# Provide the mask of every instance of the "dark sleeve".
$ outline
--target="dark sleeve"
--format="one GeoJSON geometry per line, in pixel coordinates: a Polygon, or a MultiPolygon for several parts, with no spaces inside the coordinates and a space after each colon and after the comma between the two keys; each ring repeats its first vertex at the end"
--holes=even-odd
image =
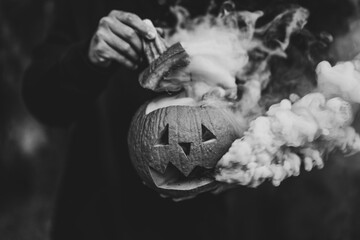
{"type": "MultiPolygon", "coordinates": [[[[106,68],[95,67],[87,58],[87,52],[92,32],[86,32],[82,31],[82,23],[84,29],[89,28],[87,18],[91,13],[82,13],[74,14],[74,6],[71,1],[63,0],[55,7],[56,16],[52,27],[44,43],[37,47],[34,52],[31,64],[27,70],[23,80],[22,93],[25,104],[31,113],[38,119],[44,123],[51,125],[66,125],[72,123],[81,112],[88,108],[94,102],[105,87],[109,79],[114,71],[114,67],[106,68]]],[[[93,29],[96,30],[96,24],[93,23],[93,29]]]]}

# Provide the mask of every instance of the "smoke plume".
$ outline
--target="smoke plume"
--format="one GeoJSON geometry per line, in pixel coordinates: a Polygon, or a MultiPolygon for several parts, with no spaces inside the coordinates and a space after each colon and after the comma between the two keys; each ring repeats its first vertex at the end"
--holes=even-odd
{"type": "Polygon", "coordinates": [[[278,104],[272,105],[265,115],[258,118],[251,122],[249,130],[245,132],[244,137],[235,141],[229,150],[218,163],[218,173],[216,180],[244,185],[257,186],[269,178],[277,187],[286,177],[297,176],[300,172],[301,163],[304,163],[305,170],[309,171],[315,166],[321,169],[324,165],[323,157],[333,150],[338,149],[347,154],[352,154],[360,151],[360,137],[351,126],[353,119],[353,106],[360,103],[358,92],[360,85],[360,72],[358,72],[358,60],[339,63],[333,67],[327,62],[320,62],[317,69],[318,88],[301,98],[293,95],[292,100],[284,99],[278,104]]]}

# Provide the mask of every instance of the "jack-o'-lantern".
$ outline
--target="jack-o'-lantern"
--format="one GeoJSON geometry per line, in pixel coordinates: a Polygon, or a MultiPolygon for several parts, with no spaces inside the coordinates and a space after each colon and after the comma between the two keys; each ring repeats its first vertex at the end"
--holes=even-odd
{"type": "MultiPolygon", "coordinates": [[[[214,169],[217,163],[238,136],[239,131],[235,131],[235,126],[230,116],[224,113],[228,110],[209,104],[204,104],[200,101],[187,96],[183,91],[172,97],[161,97],[145,104],[138,110],[134,117],[129,130],[128,140],[129,152],[134,166],[144,183],[163,195],[178,199],[190,198],[200,193],[217,189],[219,184],[214,177],[214,169]]],[[[141,73],[138,81],[142,87],[158,92],[167,91],[180,91],[183,87],[179,81],[172,81],[168,79],[177,79],[168,76],[187,66],[190,62],[190,57],[180,43],[173,44],[164,52],[157,52],[160,47],[155,47],[154,42],[148,42],[144,47],[151,65],[141,73]],[[153,55],[158,57],[153,59],[153,55]]]]}
{"type": "Polygon", "coordinates": [[[175,198],[185,198],[197,195],[202,192],[213,190],[219,185],[213,177],[214,168],[219,159],[224,155],[237,136],[232,124],[221,112],[221,110],[214,107],[206,106],[195,106],[173,105],[156,109],[150,112],[148,110],[150,104],[146,103],[138,110],[133,119],[129,132],[128,140],[130,153],[133,165],[144,182],[149,186],[153,188],[161,194],[175,198]]]}

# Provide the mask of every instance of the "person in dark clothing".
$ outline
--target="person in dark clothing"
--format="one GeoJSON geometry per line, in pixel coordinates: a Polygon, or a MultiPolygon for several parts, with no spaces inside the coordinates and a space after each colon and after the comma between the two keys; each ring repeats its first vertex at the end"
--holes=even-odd
{"type": "Polygon", "coordinates": [[[152,92],[142,89],[137,82],[139,60],[142,53],[140,41],[142,37],[153,38],[153,29],[149,29],[141,20],[146,18],[156,21],[166,18],[168,6],[160,1],[138,0],[126,1],[104,0],[72,1],[58,1],[55,21],[45,43],[36,49],[32,63],[25,76],[23,87],[24,100],[30,111],[41,121],[48,125],[72,127],[72,137],[68,157],[58,196],[52,231],[52,239],[216,239],[223,239],[224,230],[220,227],[224,217],[222,198],[213,196],[203,196],[190,201],[177,203],[169,199],[163,199],[154,191],[143,185],[132,166],[127,151],[127,132],[132,117],[140,105],[155,96],[152,92]]]}
{"type": "MultiPolygon", "coordinates": [[[[139,74],[142,55],[140,38],[153,38],[154,29],[149,29],[142,23],[142,19],[149,19],[155,22],[167,22],[169,1],[163,0],[133,0],[129,1],[109,0],[58,0],[56,7],[56,17],[48,36],[44,43],[35,50],[33,61],[26,73],[23,84],[23,97],[28,108],[37,119],[50,126],[63,126],[71,129],[72,137],[69,145],[68,156],[58,194],[52,227],[52,240],[83,239],[197,239],[288,239],[295,232],[295,239],[331,239],[318,236],[328,236],[327,225],[309,224],[307,220],[312,218],[305,215],[306,221],[302,222],[296,220],[302,213],[315,214],[321,218],[326,211],[321,211],[322,200],[331,194],[321,181],[311,187],[305,183],[317,181],[288,179],[279,190],[267,185],[254,189],[240,188],[217,195],[209,193],[201,194],[194,199],[177,202],[161,197],[154,191],[143,184],[132,165],[128,155],[127,140],[128,129],[132,118],[137,109],[144,103],[155,96],[153,92],[141,88],[137,80],[139,74]],[[294,210],[310,190],[313,195],[304,201],[306,211],[294,210]],[[303,225],[308,229],[303,238],[299,234],[303,225]],[[314,205],[313,196],[318,196],[320,204],[314,205]],[[294,211],[297,217],[291,215],[294,211]]],[[[210,0],[190,1],[181,1],[195,14],[205,12],[210,0]]],[[[246,10],[258,10],[255,2],[266,6],[276,1],[244,1],[239,1],[239,6],[247,6],[246,10]]]]}

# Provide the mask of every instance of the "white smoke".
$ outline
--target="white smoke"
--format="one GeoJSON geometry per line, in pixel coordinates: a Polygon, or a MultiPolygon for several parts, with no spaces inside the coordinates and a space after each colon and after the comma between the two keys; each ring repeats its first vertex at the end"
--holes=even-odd
{"type": "MultiPolygon", "coordinates": [[[[237,96],[238,85],[237,80],[248,82],[255,81],[259,83],[249,83],[250,88],[259,87],[256,91],[260,92],[268,84],[270,75],[268,64],[273,56],[287,57],[285,51],[289,45],[291,35],[304,27],[309,12],[305,9],[298,7],[285,10],[268,23],[263,26],[255,28],[257,20],[263,16],[263,11],[234,11],[233,6],[227,1],[228,6],[222,10],[217,17],[209,14],[192,20],[186,9],[179,7],[174,7],[172,12],[179,18],[175,33],[166,38],[169,46],[179,41],[190,57],[190,63],[188,67],[180,70],[167,77],[164,81],[170,81],[174,85],[181,85],[189,97],[199,100],[203,100],[209,96],[215,95],[219,98],[224,98],[228,100],[235,100],[237,96]],[[262,56],[255,60],[250,59],[250,55],[257,55],[262,56]]],[[[259,98],[251,101],[258,102],[259,98]]],[[[246,90],[248,85],[244,84],[246,90]]]]}
{"type": "Polygon", "coordinates": [[[321,169],[324,165],[323,156],[336,149],[348,154],[360,152],[360,137],[351,126],[353,119],[353,113],[352,104],[360,103],[357,90],[360,85],[360,74],[355,68],[354,62],[343,62],[332,67],[328,62],[321,62],[317,68],[317,77],[319,86],[316,91],[292,102],[286,99],[270,107],[266,114],[251,122],[250,127],[245,133],[243,138],[235,141],[229,150],[218,163],[217,167],[218,171],[216,177],[218,181],[256,187],[266,180],[271,180],[274,185],[278,186],[286,177],[299,175],[301,163],[303,163],[305,170],[309,171],[315,166],[321,169]]]}

